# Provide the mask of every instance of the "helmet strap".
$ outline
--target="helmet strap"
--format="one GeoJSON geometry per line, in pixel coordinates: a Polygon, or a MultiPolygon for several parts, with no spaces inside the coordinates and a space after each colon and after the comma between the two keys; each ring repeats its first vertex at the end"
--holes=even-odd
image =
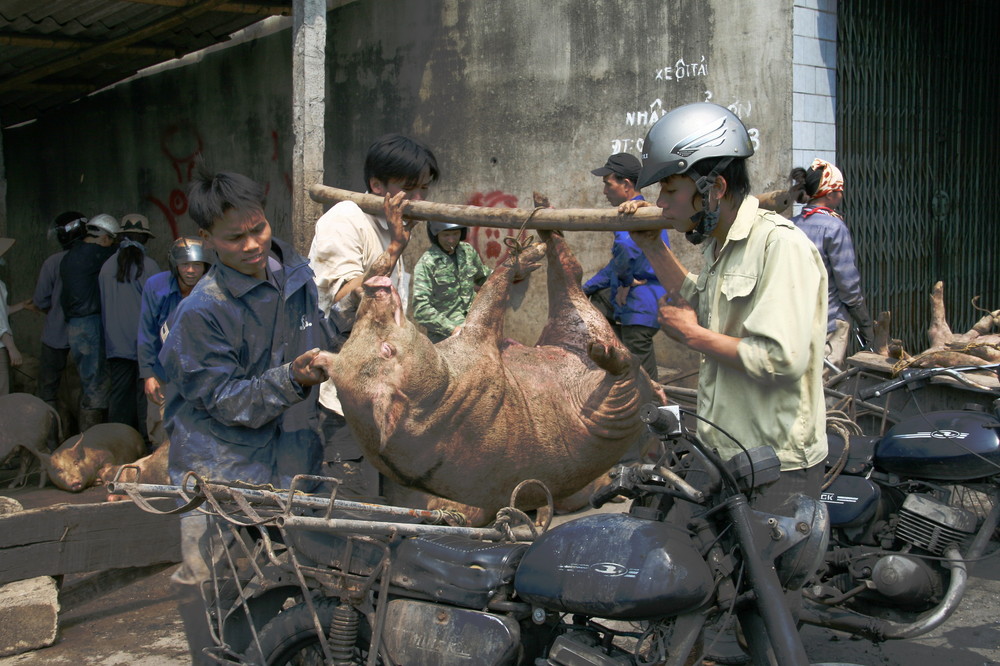
{"type": "Polygon", "coordinates": [[[709,195],[719,174],[731,163],[733,158],[724,158],[718,162],[708,175],[701,176],[695,181],[696,187],[702,198],[702,205],[703,209],[690,218],[696,224],[695,228],[685,234],[686,239],[693,244],[697,245],[703,242],[714,230],[718,223],[720,211],[720,202],[716,201],[713,208],[712,200],[709,195]]]}

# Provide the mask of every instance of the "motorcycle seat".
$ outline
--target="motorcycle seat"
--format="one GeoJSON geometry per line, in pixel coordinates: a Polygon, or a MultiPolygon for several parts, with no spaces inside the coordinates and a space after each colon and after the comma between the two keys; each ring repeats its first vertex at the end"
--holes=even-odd
{"type": "Polygon", "coordinates": [[[484,609],[497,589],[512,583],[515,571],[528,545],[523,543],[498,543],[478,541],[456,535],[443,534],[414,537],[405,540],[397,547],[390,573],[390,585],[404,589],[410,594],[469,608],[484,609]]]}
{"type": "MultiPolygon", "coordinates": [[[[855,475],[864,475],[873,468],[875,449],[880,437],[857,436],[851,435],[849,439],[849,444],[846,463],[841,473],[855,475]]],[[[834,468],[842,456],[845,446],[844,438],[838,433],[828,432],[828,455],[825,462],[826,469],[834,468]]]]}

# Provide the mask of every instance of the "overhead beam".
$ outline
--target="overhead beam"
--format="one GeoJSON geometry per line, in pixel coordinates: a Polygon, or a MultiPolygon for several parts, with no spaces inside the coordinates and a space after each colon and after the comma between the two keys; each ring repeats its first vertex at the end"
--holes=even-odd
{"type": "MultiPolygon", "coordinates": [[[[292,14],[292,6],[280,4],[266,4],[231,2],[226,2],[218,7],[215,11],[227,13],[260,15],[264,16],[277,15],[288,16],[292,14]]],[[[186,7],[195,4],[189,0],[124,0],[131,3],[178,8],[186,7]]]]}
{"type": "MultiPolygon", "coordinates": [[[[91,41],[61,38],[42,37],[19,34],[0,33],[0,46],[15,46],[22,47],[61,50],[77,50],[99,46],[100,43],[91,41]]],[[[132,46],[127,46],[114,51],[119,54],[173,58],[177,55],[176,50],[158,47],[132,46]]]]}
{"type": "Polygon", "coordinates": [[[16,89],[20,86],[97,59],[117,50],[179,26],[204,13],[214,11],[220,6],[226,3],[226,0],[205,0],[172,13],[166,17],[124,36],[37,68],[22,73],[0,82],[0,93],[16,89]]]}

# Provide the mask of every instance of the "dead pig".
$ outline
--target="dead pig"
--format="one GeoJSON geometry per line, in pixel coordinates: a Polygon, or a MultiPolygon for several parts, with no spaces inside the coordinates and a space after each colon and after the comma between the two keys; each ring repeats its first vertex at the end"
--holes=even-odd
{"type": "MultiPolygon", "coordinates": [[[[111,483],[122,469],[117,479],[122,482],[133,482],[147,484],[169,484],[168,471],[169,441],[166,441],[152,453],[131,463],[109,467],[103,475],[101,480],[105,483],[111,483]]],[[[126,495],[114,495],[108,494],[106,501],[117,501],[129,499],[126,495]]]]}
{"type": "MultiPolygon", "coordinates": [[[[605,319],[594,309],[580,287],[582,269],[562,237],[553,234],[541,248],[531,248],[498,268],[479,292],[460,335],[433,344],[402,314],[399,297],[386,276],[395,262],[386,252],[367,277],[353,333],[339,354],[322,356],[337,387],[347,421],[374,465],[390,478],[406,486],[483,509],[487,519],[508,502],[512,490],[524,479],[541,479],[557,500],[575,493],[609,469],[645,432],[637,412],[643,403],[662,398],[630,352],[620,343],[605,319]],[[548,259],[548,322],[534,347],[504,341],[503,322],[511,285],[524,263],[538,259],[543,248],[548,259]]],[[[542,505],[545,496],[535,489],[526,489],[520,509],[542,505]]]]}
{"type": "MultiPolygon", "coordinates": [[[[0,462],[5,462],[19,448],[23,448],[18,475],[9,487],[25,485],[29,463],[33,459],[25,453],[37,456],[48,453],[53,445],[57,445],[62,439],[61,422],[57,412],[47,403],[35,396],[25,393],[15,393],[0,396],[0,462]]],[[[44,465],[40,471],[39,488],[43,487],[47,481],[44,465]]]]}
{"type": "Polygon", "coordinates": [[[117,423],[106,423],[93,426],[82,433],[68,439],[51,455],[43,454],[38,455],[56,487],[72,492],[79,492],[102,481],[105,474],[115,466],[133,462],[146,452],[145,444],[140,433],[130,426],[117,423]]]}

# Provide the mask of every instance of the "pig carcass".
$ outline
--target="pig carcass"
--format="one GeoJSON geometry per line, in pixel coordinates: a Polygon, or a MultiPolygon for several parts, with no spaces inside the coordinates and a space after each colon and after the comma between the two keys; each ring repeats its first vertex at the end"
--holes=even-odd
{"type": "MultiPolygon", "coordinates": [[[[20,466],[17,476],[9,487],[23,486],[27,480],[28,466],[32,459],[27,453],[37,456],[48,453],[51,449],[51,445],[57,445],[62,439],[61,419],[55,409],[43,400],[27,393],[14,393],[0,396],[0,462],[4,462],[13,455],[16,450],[21,449],[20,466]]],[[[43,465],[40,472],[39,487],[43,487],[46,482],[46,473],[43,465]]]]}
{"type": "MultiPolygon", "coordinates": [[[[110,483],[118,476],[119,481],[147,484],[169,484],[168,466],[169,450],[169,439],[148,455],[126,464],[107,467],[101,474],[101,482],[110,483]]],[[[108,494],[105,501],[120,501],[129,499],[127,495],[118,495],[108,494]]]]}
{"type": "MultiPolygon", "coordinates": [[[[511,257],[494,272],[477,295],[460,335],[433,344],[403,313],[400,300],[387,277],[395,261],[383,257],[367,275],[355,325],[340,354],[322,356],[336,385],[347,421],[373,464],[384,474],[400,484],[482,509],[487,519],[509,502],[511,491],[524,479],[542,480],[557,500],[572,495],[607,470],[645,435],[638,408],[646,402],[663,399],[631,353],[619,342],[607,321],[592,306],[580,287],[582,269],[562,236],[545,234],[546,241],[511,257]],[[548,320],[534,347],[503,340],[502,330],[511,284],[526,268],[547,255],[548,272],[548,320]]],[[[520,497],[517,508],[530,509],[544,504],[544,493],[530,485],[520,497]]]]}
{"type": "Polygon", "coordinates": [[[147,451],[141,435],[132,427],[117,423],[105,423],[92,426],[82,433],[68,439],[50,455],[43,453],[37,454],[54,485],[65,491],[79,492],[102,481],[112,468],[118,465],[134,462],[147,451]]]}

